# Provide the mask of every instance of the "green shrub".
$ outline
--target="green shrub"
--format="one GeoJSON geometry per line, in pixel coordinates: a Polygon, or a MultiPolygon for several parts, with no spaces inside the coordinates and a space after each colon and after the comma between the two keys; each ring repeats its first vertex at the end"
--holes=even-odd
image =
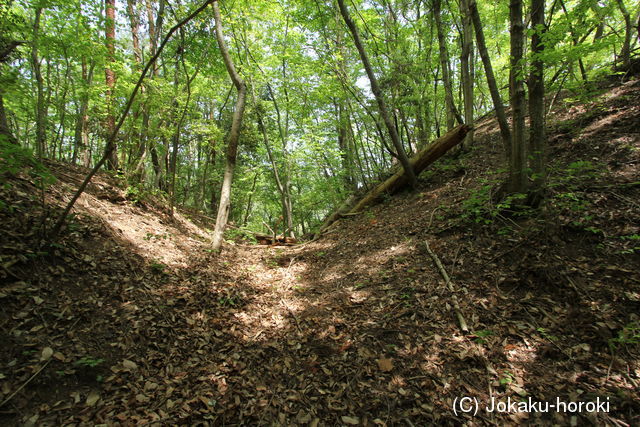
{"type": "Polygon", "coordinates": [[[243,241],[248,242],[251,244],[257,244],[257,239],[252,231],[244,228],[227,228],[225,231],[225,239],[235,241],[243,241]]]}
{"type": "Polygon", "coordinates": [[[32,151],[15,144],[10,143],[0,136],[0,183],[6,186],[6,181],[7,175],[14,176],[20,173],[26,173],[32,178],[37,180],[44,185],[49,185],[55,182],[56,180],[47,167],[34,157],[32,151]]]}

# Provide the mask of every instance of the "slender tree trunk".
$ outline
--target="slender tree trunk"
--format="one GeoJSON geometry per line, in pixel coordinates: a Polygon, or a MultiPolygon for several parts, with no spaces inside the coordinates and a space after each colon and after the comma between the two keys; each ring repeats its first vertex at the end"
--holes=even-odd
{"type": "Polygon", "coordinates": [[[73,163],[75,163],[79,155],[81,163],[84,167],[89,167],[90,161],[89,145],[88,126],[88,119],[89,89],[91,85],[93,77],[94,63],[88,68],[86,62],[83,58],[81,66],[82,72],[82,92],[80,96],[80,104],[78,109],[78,113],[76,121],[75,138],[75,147],[73,159],[73,163]]]}
{"type": "MultiPolygon", "coordinates": [[[[19,144],[18,141],[11,131],[7,119],[4,103],[4,91],[2,87],[0,87],[0,137],[4,137],[4,140],[12,144],[19,144]]],[[[9,60],[11,54],[16,47],[22,43],[20,42],[10,41],[6,41],[0,49],[0,66],[9,60]]]]}
{"type": "Polygon", "coordinates": [[[625,23],[625,33],[624,38],[623,45],[620,52],[620,57],[623,68],[628,68],[630,61],[631,39],[633,28],[631,16],[624,3],[624,0],[616,0],[617,5],[623,16],[625,23]]]}
{"type": "MultiPolygon", "coordinates": [[[[178,100],[177,100],[179,88],[179,61],[176,56],[174,79],[174,94],[172,118],[174,126],[174,131],[171,140],[171,152],[168,167],[168,176],[167,176],[169,187],[169,200],[170,204],[169,215],[171,218],[173,215],[175,199],[175,187],[177,163],[177,157],[179,145],[180,133],[180,119],[178,119],[178,100]]],[[[179,46],[178,51],[183,50],[179,46]]]]}
{"type": "Polygon", "coordinates": [[[471,128],[464,141],[460,146],[469,145],[473,142],[474,106],[473,74],[472,70],[473,64],[472,58],[473,42],[472,30],[473,31],[471,18],[469,10],[469,0],[460,0],[460,7],[462,19],[462,41],[461,64],[460,62],[464,109],[464,120],[471,128]]]}
{"type": "Polygon", "coordinates": [[[491,62],[486,45],[484,34],[477,6],[476,0],[469,0],[469,9],[475,32],[478,50],[484,66],[485,74],[489,88],[490,93],[496,113],[505,152],[507,160],[510,158],[511,144],[511,132],[506,117],[505,111],[493,71],[491,62]]]}
{"type": "MultiPolygon", "coordinates": [[[[105,69],[105,79],[107,88],[106,95],[106,106],[107,110],[106,125],[106,132],[108,136],[112,135],[115,128],[115,122],[113,96],[115,85],[115,73],[112,69],[112,65],[115,61],[115,32],[116,14],[115,10],[116,4],[116,0],[105,0],[105,10],[106,16],[105,31],[107,54],[105,69]]],[[[106,164],[107,169],[112,170],[118,170],[118,165],[117,144],[114,139],[111,146],[106,145],[105,149],[109,154],[106,164]]]]}
{"type": "Polygon", "coordinates": [[[286,196],[287,196],[283,181],[280,176],[279,169],[272,151],[268,136],[267,130],[263,120],[263,115],[262,106],[258,104],[252,86],[252,97],[257,117],[258,126],[263,137],[263,141],[271,164],[275,182],[279,193],[280,194],[281,206],[283,213],[285,227],[289,223],[290,213],[290,204],[287,203],[286,196]]]}
{"type": "Polygon", "coordinates": [[[253,195],[255,191],[256,186],[258,177],[260,172],[256,172],[253,181],[250,193],[249,194],[247,205],[242,223],[243,226],[246,226],[248,222],[248,219],[250,215],[252,208],[253,195]]]}
{"type": "MultiPolygon", "coordinates": [[[[176,127],[173,137],[173,142],[171,160],[171,181],[170,204],[170,216],[173,216],[174,205],[176,200],[175,195],[175,185],[177,170],[177,157],[179,146],[180,133],[188,110],[192,94],[191,85],[200,70],[195,70],[193,75],[189,77],[187,67],[183,55],[180,53],[180,58],[185,76],[185,80],[187,95],[182,113],[176,123],[176,127]]],[[[181,45],[182,47],[181,52],[183,52],[185,48],[184,33],[180,29],[181,45]]],[[[177,75],[178,73],[178,62],[176,62],[176,87],[178,83],[177,75]]]]}
{"type": "MultiPolygon", "coordinates": [[[[140,110],[142,110],[143,119],[141,128],[138,134],[136,147],[134,147],[134,154],[128,164],[133,165],[132,180],[137,183],[142,182],[144,171],[144,163],[146,157],[147,147],[148,113],[144,98],[141,106],[137,105],[134,114],[134,121],[140,114],[140,110]]],[[[136,0],[127,0],[127,12],[132,39],[134,59],[133,69],[138,73],[142,71],[142,51],[140,43],[139,31],[140,21],[138,12],[136,6],[136,0]]],[[[144,84],[140,89],[143,96],[146,92],[146,87],[144,84]]],[[[149,29],[150,37],[155,37],[149,29]]],[[[149,27],[153,27],[153,22],[149,27]]]]}
{"type": "Polygon", "coordinates": [[[439,49],[439,55],[442,72],[442,78],[445,89],[445,95],[447,130],[451,130],[454,126],[454,119],[456,119],[461,125],[463,121],[462,118],[458,112],[453,97],[453,91],[450,73],[450,62],[441,17],[441,0],[433,0],[434,16],[436,24],[439,49]]]}
{"type": "Polygon", "coordinates": [[[6,114],[3,101],[3,96],[0,90],[0,136],[4,137],[9,143],[14,144],[18,144],[17,140],[10,130],[7,121],[6,114]]]}
{"type": "MultiPolygon", "coordinates": [[[[580,44],[579,36],[577,35],[571,20],[568,21],[569,32],[571,36],[573,42],[573,46],[576,47],[580,44]]],[[[578,57],[578,63],[581,75],[584,82],[588,81],[586,71],[582,57],[578,57]]],[[[569,14],[565,4],[564,0],[560,0],[559,2],[566,16],[570,15],[569,14]]],[[[578,23],[581,24],[583,23],[578,23]]]]}
{"type": "MultiPolygon", "coordinates": [[[[62,85],[62,93],[59,97],[57,93],[55,98],[60,98],[58,105],[58,109],[60,113],[58,130],[54,144],[59,143],[58,157],[61,161],[65,160],[64,144],[66,131],[66,116],[67,110],[66,106],[67,100],[67,96],[69,89],[69,81],[72,68],[65,49],[65,56],[66,68],[64,82],[62,85]]],[[[59,75],[58,77],[58,86],[59,84],[59,75]]]]}
{"type": "Polygon", "coordinates": [[[531,0],[531,25],[534,30],[531,37],[531,49],[532,57],[529,80],[529,106],[530,126],[529,141],[530,169],[532,173],[532,181],[533,205],[537,204],[541,198],[546,179],[546,146],[545,123],[545,111],[544,62],[541,56],[544,49],[542,38],[545,31],[545,0],[531,0]]]}
{"type": "Polygon", "coordinates": [[[37,91],[36,108],[35,114],[36,118],[36,152],[39,157],[44,157],[46,149],[47,103],[45,102],[44,85],[41,69],[41,61],[39,57],[39,48],[40,26],[43,8],[38,6],[35,11],[35,17],[33,29],[33,39],[31,53],[31,60],[34,76],[36,80],[37,91]]]}
{"type": "Polygon", "coordinates": [[[523,56],[524,28],[522,8],[522,0],[510,0],[510,20],[511,24],[510,51],[510,84],[513,130],[511,148],[511,155],[509,163],[509,191],[513,193],[522,193],[526,191],[527,185],[527,152],[525,142],[525,98],[523,56]]]}
{"type": "MultiPolygon", "coordinates": [[[[344,177],[343,181],[346,189],[355,190],[355,179],[354,179],[352,154],[350,149],[349,138],[350,133],[347,128],[348,122],[345,117],[345,109],[342,98],[335,101],[338,145],[341,151],[341,160],[344,177]]],[[[338,62],[338,68],[341,75],[347,75],[346,52],[342,29],[337,29],[335,47],[339,53],[338,62]]],[[[338,22],[341,18],[336,10],[335,21],[338,22]]]]}
{"type": "MultiPolygon", "coordinates": [[[[147,146],[151,156],[152,166],[154,173],[154,186],[160,190],[164,190],[164,182],[162,168],[159,157],[155,140],[149,137],[150,108],[146,100],[143,106],[142,133],[147,142],[147,146]]],[[[147,14],[149,41],[149,45],[150,55],[156,55],[158,41],[162,26],[165,1],[161,0],[159,2],[158,14],[155,18],[151,0],[145,0],[145,6],[147,14]]],[[[157,63],[153,63],[150,72],[149,80],[152,80],[158,76],[159,72],[157,63]]]]}
{"type": "Polygon", "coordinates": [[[224,40],[224,36],[222,30],[221,19],[218,1],[216,0],[213,4],[216,38],[228,73],[238,92],[227,149],[226,162],[215,227],[213,236],[212,249],[218,252],[221,248],[224,230],[227,223],[230,207],[231,186],[236,162],[238,145],[246,98],[246,84],[236,70],[224,40]]]}
{"type": "Polygon", "coordinates": [[[345,5],[344,0],[338,0],[338,2],[342,16],[354,39],[355,44],[369,79],[372,91],[377,101],[380,113],[389,133],[396,151],[397,157],[401,164],[407,177],[411,188],[417,187],[417,179],[405,150],[401,142],[396,129],[392,121],[385,102],[383,95],[368,58],[354,22],[351,19],[348,10],[345,5]]]}

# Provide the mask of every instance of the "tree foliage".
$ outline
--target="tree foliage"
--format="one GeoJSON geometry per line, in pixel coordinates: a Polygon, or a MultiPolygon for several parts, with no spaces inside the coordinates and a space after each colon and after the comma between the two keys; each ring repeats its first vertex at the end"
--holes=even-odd
{"type": "MultiPolygon", "coordinates": [[[[239,0],[220,3],[229,53],[249,89],[246,116],[240,131],[236,177],[231,195],[230,221],[258,231],[266,224],[286,233],[307,234],[351,192],[370,187],[396,162],[400,151],[412,153],[449,129],[454,118],[475,118],[495,109],[475,39],[463,46],[471,20],[466,5],[441,1],[373,0],[347,2],[354,28],[347,27],[334,0],[239,0]],[[369,79],[352,35],[355,28],[371,67],[369,79]],[[370,85],[372,75],[378,83],[377,103],[370,85]],[[385,105],[389,115],[387,122],[378,113],[380,105],[385,105]],[[472,90],[463,86],[471,78],[472,90]]],[[[109,67],[116,76],[110,99],[116,116],[121,112],[140,75],[142,64],[152,56],[166,31],[198,4],[194,1],[177,3],[160,0],[117,0],[116,7],[114,55],[110,55],[105,38],[105,5],[104,1],[14,0],[0,4],[0,105],[7,135],[42,156],[91,166],[102,156],[108,139],[109,119],[108,88],[102,74],[109,67]]],[[[170,192],[176,204],[212,213],[217,210],[236,97],[215,38],[213,12],[210,7],[173,36],[143,85],[117,137],[119,169],[130,185],[170,192]]],[[[638,20],[638,6],[629,0],[544,1],[545,21],[530,26],[531,4],[522,3],[525,27],[522,61],[510,63],[509,4],[467,1],[476,7],[482,28],[499,96],[508,101],[510,72],[517,67],[526,92],[530,65],[544,63],[542,84],[551,98],[561,89],[588,82],[615,64],[628,64],[639,44],[632,25],[638,20]],[[535,33],[540,41],[533,53],[529,42],[535,33]]]]}

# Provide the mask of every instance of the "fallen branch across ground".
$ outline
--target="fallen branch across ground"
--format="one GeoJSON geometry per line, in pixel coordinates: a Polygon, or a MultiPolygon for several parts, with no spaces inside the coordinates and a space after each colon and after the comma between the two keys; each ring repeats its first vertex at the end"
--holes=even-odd
{"type": "MultiPolygon", "coordinates": [[[[393,194],[408,186],[409,181],[402,168],[398,168],[394,174],[376,186],[359,199],[353,196],[348,199],[326,219],[320,227],[314,238],[318,237],[335,222],[343,217],[350,216],[360,213],[367,207],[373,204],[384,194],[393,194]]],[[[437,139],[418,152],[410,160],[410,164],[418,177],[428,166],[436,161],[452,148],[464,140],[471,127],[463,124],[453,129],[443,136],[437,139]]]]}
{"type": "Polygon", "coordinates": [[[427,241],[425,239],[425,246],[429,254],[438,268],[439,271],[444,279],[446,284],[448,288],[451,293],[451,297],[456,316],[459,322],[460,327],[462,331],[466,333],[469,332],[469,329],[463,315],[462,314],[454,287],[448,274],[442,263],[437,255],[431,249],[427,241]]]}

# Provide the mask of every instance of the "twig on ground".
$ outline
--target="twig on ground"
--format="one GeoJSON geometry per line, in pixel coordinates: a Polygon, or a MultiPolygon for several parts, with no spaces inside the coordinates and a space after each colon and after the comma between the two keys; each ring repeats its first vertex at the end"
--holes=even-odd
{"type": "Polygon", "coordinates": [[[27,385],[48,366],[52,359],[48,359],[45,364],[38,369],[35,373],[16,390],[10,395],[1,403],[0,402],[0,407],[4,406],[7,403],[19,392],[27,385]]]}
{"type": "Polygon", "coordinates": [[[437,206],[436,209],[435,207],[431,213],[428,225],[427,226],[425,231],[428,231],[431,227],[433,219],[435,213],[438,209],[442,209],[441,206],[437,206]]]}
{"type": "Polygon", "coordinates": [[[425,246],[429,254],[433,260],[445,281],[448,288],[451,293],[451,297],[455,312],[460,325],[461,330],[466,333],[470,330],[469,329],[460,308],[455,290],[451,281],[443,265],[437,255],[433,252],[429,246],[428,241],[425,240],[425,246]]]}

